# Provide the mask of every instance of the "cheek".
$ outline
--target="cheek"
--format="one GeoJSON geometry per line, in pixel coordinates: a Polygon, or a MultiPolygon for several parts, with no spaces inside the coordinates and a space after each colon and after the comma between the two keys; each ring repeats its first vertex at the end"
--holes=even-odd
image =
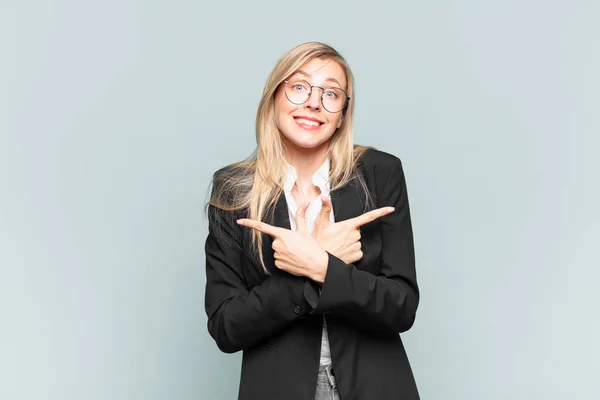
{"type": "Polygon", "coordinates": [[[291,104],[287,100],[280,92],[276,96],[274,104],[274,112],[275,120],[278,125],[279,126],[282,121],[289,115],[292,110],[291,104]]]}
{"type": "Polygon", "coordinates": [[[329,125],[334,129],[332,130],[336,130],[341,126],[342,122],[341,114],[338,114],[334,116],[330,116],[328,119],[329,125]]]}
{"type": "Polygon", "coordinates": [[[290,114],[286,111],[288,110],[283,109],[280,107],[275,107],[274,112],[275,110],[274,121],[275,119],[275,124],[280,132],[287,133],[289,130],[289,121],[287,121],[287,115],[290,114]]]}
{"type": "Polygon", "coordinates": [[[328,121],[328,125],[326,129],[323,133],[324,137],[324,139],[328,140],[332,138],[334,136],[338,129],[340,124],[340,120],[337,119],[333,120],[329,119],[328,121]]]}
{"type": "Polygon", "coordinates": [[[343,119],[341,115],[342,114],[340,114],[337,119],[337,121],[335,125],[336,127],[336,129],[340,127],[343,121],[343,119]]]}

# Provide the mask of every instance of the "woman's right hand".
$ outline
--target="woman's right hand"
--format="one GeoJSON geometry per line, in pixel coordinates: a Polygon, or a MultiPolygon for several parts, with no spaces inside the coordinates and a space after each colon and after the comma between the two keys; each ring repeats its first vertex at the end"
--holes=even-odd
{"type": "Polygon", "coordinates": [[[356,262],[362,258],[360,227],[379,218],[389,214],[396,209],[393,207],[385,207],[370,211],[360,216],[343,221],[334,223],[330,222],[330,213],[332,208],[332,204],[330,198],[322,197],[322,208],[320,213],[316,220],[312,234],[326,251],[348,264],[356,262]]]}

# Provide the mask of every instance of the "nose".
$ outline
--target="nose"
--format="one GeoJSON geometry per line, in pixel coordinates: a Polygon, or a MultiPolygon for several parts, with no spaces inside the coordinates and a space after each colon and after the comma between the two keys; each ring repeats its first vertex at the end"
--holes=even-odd
{"type": "Polygon", "coordinates": [[[320,110],[321,106],[321,92],[319,88],[318,87],[314,87],[311,92],[311,94],[309,98],[305,103],[305,108],[311,109],[314,110],[320,110]]]}

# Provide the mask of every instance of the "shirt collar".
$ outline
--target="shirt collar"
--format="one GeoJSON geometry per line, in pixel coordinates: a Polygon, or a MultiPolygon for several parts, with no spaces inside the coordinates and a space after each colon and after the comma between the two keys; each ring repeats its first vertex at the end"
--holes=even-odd
{"type": "MultiPolygon", "coordinates": [[[[321,191],[322,195],[328,195],[330,190],[329,179],[329,158],[326,158],[324,162],[314,174],[313,173],[312,180],[313,184],[318,187],[321,191]]],[[[289,163],[287,170],[288,172],[286,181],[284,186],[284,190],[286,193],[290,193],[297,179],[297,172],[295,168],[289,163]]]]}

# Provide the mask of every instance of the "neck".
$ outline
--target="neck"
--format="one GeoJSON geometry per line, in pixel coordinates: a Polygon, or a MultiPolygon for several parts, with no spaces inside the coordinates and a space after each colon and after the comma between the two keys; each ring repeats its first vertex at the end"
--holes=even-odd
{"type": "Polygon", "coordinates": [[[300,182],[312,182],[312,176],[322,165],[327,157],[327,153],[330,143],[327,142],[316,148],[309,149],[299,148],[289,144],[286,147],[286,159],[296,170],[300,182]]]}

